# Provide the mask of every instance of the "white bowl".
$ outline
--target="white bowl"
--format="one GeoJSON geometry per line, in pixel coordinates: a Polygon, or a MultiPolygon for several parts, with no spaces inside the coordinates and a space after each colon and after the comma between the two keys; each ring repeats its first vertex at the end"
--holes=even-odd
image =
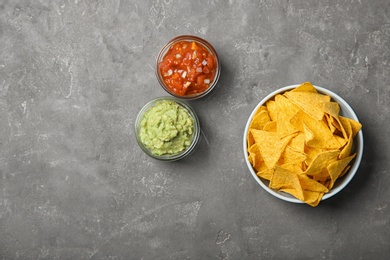
{"type": "MultiPolygon", "coordinates": [[[[257,109],[278,94],[280,94],[298,87],[300,85],[291,85],[279,89],[271,93],[267,96],[255,107],[248,120],[245,128],[243,141],[244,157],[247,165],[254,179],[259,183],[261,187],[274,196],[285,201],[296,203],[304,203],[304,202],[287,193],[275,190],[268,187],[270,181],[258,177],[248,159],[247,142],[247,135],[251,121],[254,116],[257,109]]],[[[361,162],[363,151],[363,134],[361,129],[354,139],[354,146],[352,152],[356,152],[356,156],[351,163],[351,167],[345,175],[337,180],[336,181],[332,189],[322,197],[322,201],[335,195],[343,189],[352,179],[356,173],[361,162]]],[[[355,113],[348,103],[335,93],[322,87],[314,86],[319,93],[328,95],[340,105],[340,115],[350,118],[356,121],[359,121],[355,113]]]]}

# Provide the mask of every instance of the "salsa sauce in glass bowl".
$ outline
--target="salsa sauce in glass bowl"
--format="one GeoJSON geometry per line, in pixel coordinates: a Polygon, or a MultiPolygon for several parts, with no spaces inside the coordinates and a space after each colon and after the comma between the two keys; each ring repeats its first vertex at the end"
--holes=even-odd
{"type": "Polygon", "coordinates": [[[213,47],[207,41],[195,36],[180,36],[171,40],[168,44],[163,47],[158,56],[157,61],[157,77],[162,87],[170,94],[177,97],[191,99],[198,98],[207,94],[216,85],[220,72],[220,67],[218,57],[213,47]]]}

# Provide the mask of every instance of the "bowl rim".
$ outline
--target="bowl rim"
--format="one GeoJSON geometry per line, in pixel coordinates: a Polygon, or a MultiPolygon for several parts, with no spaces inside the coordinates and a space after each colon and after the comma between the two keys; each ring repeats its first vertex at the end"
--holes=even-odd
{"type": "Polygon", "coordinates": [[[191,100],[198,99],[205,96],[213,90],[217,84],[219,80],[221,71],[221,65],[220,60],[216,51],[211,43],[204,39],[200,37],[192,35],[180,35],[173,38],[161,48],[156,58],[156,67],[155,71],[157,79],[161,87],[169,94],[179,99],[187,100],[191,100]],[[208,88],[204,91],[200,93],[195,94],[186,96],[181,96],[169,90],[169,89],[165,84],[163,80],[160,72],[159,65],[171,45],[177,42],[186,40],[191,41],[191,40],[195,41],[203,46],[211,52],[214,56],[216,61],[217,68],[216,66],[216,73],[214,79],[208,88]]]}
{"type": "Polygon", "coordinates": [[[176,161],[182,159],[186,157],[194,151],[199,141],[200,137],[201,128],[200,127],[200,121],[194,109],[188,104],[182,100],[169,96],[162,96],[153,99],[147,102],[140,110],[137,115],[134,126],[135,136],[138,145],[144,153],[153,158],[162,161],[176,161]],[[157,155],[152,153],[142,142],[139,137],[140,123],[142,119],[144,114],[155,104],[161,100],[166,100],[173,101],[186,110],[193,119],[194,123],[194,131],[191,143],[186,149],[179,153],[171,155],[157,155]]]}
{"type": "MultiPolygon", "coordinates": [[[[257,109],[278,94],[294,89],[302,84],[294,84],[277,89],[273,91],[261,100],[256,106],[251,113],[246,124],[244,132],[243,141],[244,160],[253,177],[262,188],[272,195],[282,200],[294,203],[304,203],[304,202],[292,196],[292,195],[269,188],[256,174],[248,159],[247,140],[247,135],[249,128],[251,122],[257,109]]],[[[362,128],[354,138],[354,148],[356,155],[351,164],[351,167],[343,177],[343,182],[337,186],[332,188],[329,192],[324,194],[321,201],[325,200],[337,194],[348,185],[355,175],[360,165],[362,159],[364,142],[362,128]]],[[[319,86],[313,85],[319,93],[328,95],[339,104],[341,111],[344,107],[349,113],[348,117],[359,122],[357,115],[349,104],[337,94],[330,90],[319,86]]]]}

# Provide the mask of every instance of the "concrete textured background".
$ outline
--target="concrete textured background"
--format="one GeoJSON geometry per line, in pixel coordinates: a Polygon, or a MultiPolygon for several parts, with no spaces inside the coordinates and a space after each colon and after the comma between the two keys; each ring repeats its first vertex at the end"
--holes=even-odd
{"type": "Polygon", "coordinates": [[[390,255],[390,159],[390,5],[388,0],[368,1],[361,0],[313,1],[217,1],[175,1],[171,0],[135,1],[60,0],[21,1],[1,0],[0,8],[0,259],[342,259],[388,259],[390,255]],[[365,141],[363,161],[355,178],[341,193],[321,203],[317,208],[285,202],[272,197],[256,183],[245,165],[242,147],[242,137],[246,121],[253,109],[263,97],[280,87],[305,81],[332,90],[349,102],[362,122],[365,141]],[[154,70],[156,54],[170,39],[181,34],[191,34],[205,38],[214,45],[222,62],[222,72],[218,86],[205,98],[189,102],[198,113],[202,126],[202,136],[198,149],[188,158],[172,164],[149,159],[137,146],[133,131],[135,117],[143,105],[154,97],[167,95],[158,85],[154,70]]]}

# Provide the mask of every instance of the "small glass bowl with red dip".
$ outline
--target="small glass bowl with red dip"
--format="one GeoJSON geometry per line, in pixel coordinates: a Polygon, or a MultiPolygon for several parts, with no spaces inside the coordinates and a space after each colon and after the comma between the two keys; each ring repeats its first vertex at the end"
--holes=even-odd
{"type": "Polygon", "coordinates": [[[187,99],[196,99],[207,95],[216,85],[220,75],[221,68],[217,53],[211,44],[200,37],[188,35],[183,35],[174,38],[167,43],[161,50],[158,55],[156,63],[156,70],[157,78],[161,86],[170,94],[178,98],[187,99]]]}

